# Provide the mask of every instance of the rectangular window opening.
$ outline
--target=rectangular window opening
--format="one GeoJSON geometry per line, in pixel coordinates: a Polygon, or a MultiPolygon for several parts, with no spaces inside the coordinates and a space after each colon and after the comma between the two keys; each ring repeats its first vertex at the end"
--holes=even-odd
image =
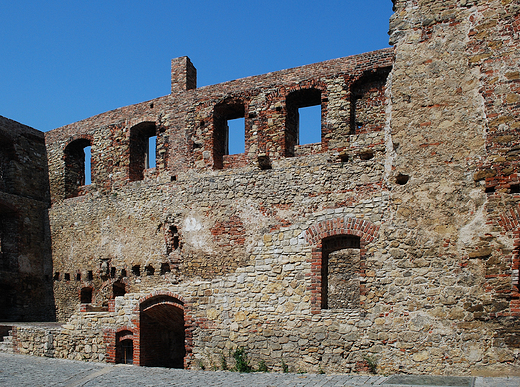
{"type": "Polygon", "coordinates": [[[91,146],[88,146],[84,148],[85,158],[85,163],[84,161],[85,169],[84,173],[85,179],[84,185],[90,185],[91,183],[91,146]]]}
{"type": "Polygon", "coordinates": [[[145,167],[146,169],[155,168],[156,166],[156,152],[157,136],[152,136],[148,138],[148,145],[145,156],[145,167]]]}
{"type": "Polygon", "coordinates": [[[298,114],[299,118],[298,125],[298,144],[301,145],[317,143],[321,143],[321,105],[313,105],[315,106],[303,107],[298,109],[298,114]]]}
{"type": "Polygon", "coordinates": [[[227,154],[231,155],[234,154],[240,154],[245,152],[245,118],[244,117],[240,118],[227,120],[227,126],[228,130],[227,137],[227,146],[228,150],[227,154]]]}

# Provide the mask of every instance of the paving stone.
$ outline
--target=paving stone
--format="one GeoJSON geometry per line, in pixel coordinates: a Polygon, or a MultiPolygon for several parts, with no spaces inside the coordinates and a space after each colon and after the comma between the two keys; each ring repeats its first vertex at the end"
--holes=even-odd
{"type": "MultiPolygon", "coordinates": [[[[420,386],[463,387],[460,383],[454,385],[454,381],[473,382],[473,378],[463,378],[395,375],[391,377],[341,375],[258,373],[245,374],[221,371],[195,371],[161,368],[154,368],[123,365],[111,365],[19,355],[0,354],[0,385],[17,387],[26,386],[61,386],[65,387],[130,386],[248,386],[278,387],[283,386],[293,387],[300,386],[312,387],[347,386],[376,386],[397,387],[401,386],[416,387],[420,386]],[[435,381],[435,384],[424,384],[428,381],[435,381]]],[[[520,387],[520,377],[502,378],[481,378],[476,378],[475,387],[520,387]]]]}

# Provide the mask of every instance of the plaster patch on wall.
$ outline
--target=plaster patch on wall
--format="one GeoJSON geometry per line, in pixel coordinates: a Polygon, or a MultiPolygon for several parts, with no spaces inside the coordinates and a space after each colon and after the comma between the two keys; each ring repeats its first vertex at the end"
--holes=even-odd
{"type": "Polygon", "coordinates": [[[475,210],[474,215],[470,222],[460,228],[458,235],[457,248],[459,252],[463,253],[463,250],[473,245],[476,240],[482,235],[487,232],[490,232],[490,227],[486,226],[487,214],[484,203],[475,210]]]}
{"type": "Polygon", "coordinates": [[[184,242],[189,245],[197,249],[201,249],[205,252],[209,253],[213,251],[213,248],[211,244],[212,238],[209,228],[205,226],[204,216],[200,214],[192,212],[184,219],[182,230],[184,242]]]}
{"type": "Polygon", "coordinates": [[[246,199],[240,199],[235,202],[235,206],[238,210],[237,212],[245,225],[247,223],[248,229],[252,231],[246,236],[246,241],[245,246],[247,251],[250,252],[257,244],[258,236],[263,234],[262,230],[268,228],[268,218],[261,213],[257,205],[252,200],[246,199]]]}

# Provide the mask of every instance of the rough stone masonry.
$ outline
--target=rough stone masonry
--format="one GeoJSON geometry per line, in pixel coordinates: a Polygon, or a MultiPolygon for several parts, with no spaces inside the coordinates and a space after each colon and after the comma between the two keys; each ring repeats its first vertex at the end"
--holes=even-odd
{"type": "Polygon", "coordinates": [[[520,5],[514,0],[395,0],[389,31],[391,48],[200,88],[196,86],[196,69],[187,57],[173,59],[171,95],[111,111],[43,134],[4,118],[0,121],[0,240],[2,267],[0,278],[3,320],[56,320],[62,324],[3,324],[7,351],[51,357],[184,368],[219,368],[235,349],[243,346],[255,367],[262,361],[277,371],[286,365],[293,371],[355,372],[375,368],[381,373],[488,374],[520,374],[519,316],[520,180],[518,176],[520,147],[520,5]],[[321,106],[321,143],[301,144],[299,140],[299,108],[321,106]],[[229,154],[229,120],[244,118],[245,152],[229,154]],[[85,185],[85,148],[91,147],[92,184],[85,185]],[[150,168],[149,142],[155,141],[155,168],[150,168]]]}

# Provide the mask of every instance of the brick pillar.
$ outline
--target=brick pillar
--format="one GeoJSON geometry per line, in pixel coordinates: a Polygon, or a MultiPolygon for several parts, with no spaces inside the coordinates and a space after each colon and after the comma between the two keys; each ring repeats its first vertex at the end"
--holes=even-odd
{"type": "Polygon", "coordinates": [[[188,90],[197,88],[197,74],[196,69],[193,65],[190,60],[187,56],[176,58],[171,60],[171,92],[172,94],[188,90]]]}

